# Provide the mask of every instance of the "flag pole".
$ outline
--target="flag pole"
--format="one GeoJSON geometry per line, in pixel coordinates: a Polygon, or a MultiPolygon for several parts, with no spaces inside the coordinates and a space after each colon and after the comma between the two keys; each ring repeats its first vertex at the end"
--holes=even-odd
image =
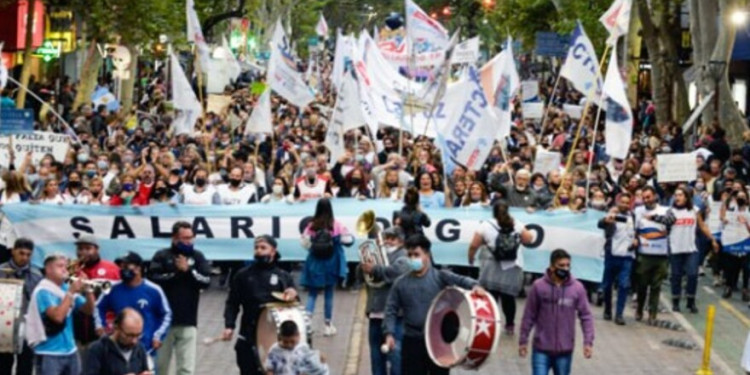
{"type": "Polygon", "coordinates": [[[561,74],[558,74],[557,78],[553,87],[553,91],[549,101],[546,108],[545,108],[541,122],[541,126],[540,135],[542,137],[544,136],[544,132],[546,128],[546,121],[548,116],[549,108],[553,105],[555,98],[556,100],[556,95],[557,89],[561,79],[561,74]]]}
{"type": "MultiPolygon", "coordinates": [[[[204,146],[206,154],[207,162],[208,160],[209,146],[209,139],[210,138],[206,137],[207,133],[207,126],[205,122],[205,105],[203,93],[203,83],[201,66],[200,61],[198,57],[197,50],[197,45],[193,45],[196,52],[194,56],[195,67],[197,82],[199,99],[201,106],[201,114],[200,118],[201,122],[201,132],[204,138],[204,146]]],[[[208,163],[208,172],[211,173],[213,172],[213,165],[210,163],[208,163]]]]}
{"type": "Polygon", "coordinates": [[[602,112],[602,100],[601,97],[598,106],[594,124],[593,137],[589,146],[589,151],[591,155],[590,159],[588,162],[586,185],[586,189],[585,191],[587,199],[588,199],[590,188],[590,176],[592,168],[593,162],[595,158],[594,150],[596,142],[596,138],[598,130],[599,124],[600,116],[602,112]]]}

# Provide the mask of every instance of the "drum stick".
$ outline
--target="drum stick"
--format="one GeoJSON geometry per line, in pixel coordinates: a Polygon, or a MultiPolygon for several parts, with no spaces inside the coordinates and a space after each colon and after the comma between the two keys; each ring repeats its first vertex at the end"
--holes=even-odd
{"type": "Polygon", "coordinates": [[[390,350],[389,346],[387,344],[383,344],[380,349],[382,354],[388,354],[390,350]]]}
{"type": "Polygon", "coordinates": [[[222,336],[215,336],[217,337],[205,338],[204,337],[203,344],[206,345],[211,345],[215,343],[220,341],[224,341],[222,336]]]}

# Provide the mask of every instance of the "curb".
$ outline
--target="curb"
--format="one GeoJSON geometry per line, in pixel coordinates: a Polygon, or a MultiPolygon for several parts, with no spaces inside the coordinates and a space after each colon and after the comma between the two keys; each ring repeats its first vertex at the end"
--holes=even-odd
{"type": "Polygon", "coordinates": [[[365,310],[366,306],[366,293],[364,288],[362,288],[359,295],[355,312],[354,322],[352,326],[352,333],[350,337],[344,375],[358,375],[360,360],[362,342],[364,339],[363,331],[365,310]]]}

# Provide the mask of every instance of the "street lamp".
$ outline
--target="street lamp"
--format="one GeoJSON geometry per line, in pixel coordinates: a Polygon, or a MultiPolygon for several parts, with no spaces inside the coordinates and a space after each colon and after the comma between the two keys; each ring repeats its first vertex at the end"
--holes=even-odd
{"type": "Polygon", "coordinates": [[[740,9],[733,11],[730,16],[731,22],[736,26],[741,26],[745,25],[748,20],[748,11],[743,9],[740,9]]]}

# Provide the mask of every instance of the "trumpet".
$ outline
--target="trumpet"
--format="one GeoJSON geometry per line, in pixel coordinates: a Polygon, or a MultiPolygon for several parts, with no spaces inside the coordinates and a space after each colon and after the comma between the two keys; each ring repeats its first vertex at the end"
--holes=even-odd
{"type": "MultiPolygon", "coordinates": [[[[375,237],[375,239],[368,239],[359,245],[360,262],[374,263],[378,265],[389,266],[388,258],[382,246],[382,237],[380,229],[376,222],[374,210],[366,210],[358,219],[356,225],[357,232],[361,236],[375,237]]],[[[364,277],[367,284],[375,289],[381,287],[386,283],[382,282],[375,282],[373,276],[365,274],[364,277]]]]}
{"type": "Polygon", "coordinates": [[[80,277],[70,276],[67,281],[69,283],[80,281],[85,285],[86,289],[91,290],[96,294],[107,294],[111,291],[112,285],[111,281],[105,280],[93,280],[78,278],[80,277]]]}

